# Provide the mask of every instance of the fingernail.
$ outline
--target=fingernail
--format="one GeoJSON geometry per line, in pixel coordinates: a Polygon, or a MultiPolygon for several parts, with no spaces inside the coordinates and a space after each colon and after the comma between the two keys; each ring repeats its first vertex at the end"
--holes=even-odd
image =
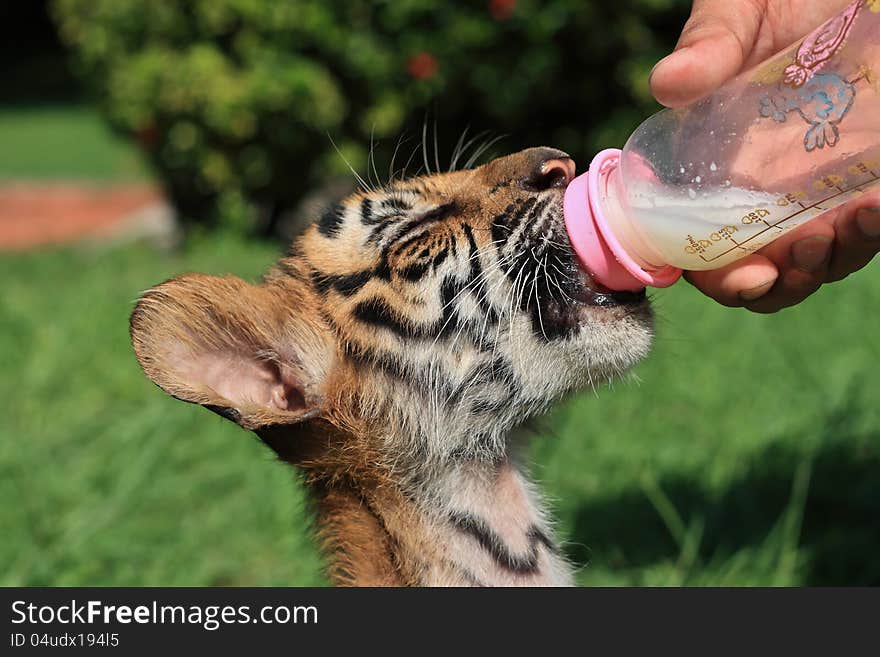
{"type": "Polygon", "coordinates": [[[740,291],[738,295],[743,301],[754,301],[768,292],[775,282],[774,278],[754,287],[740,291]]]}
{"type": "Polygon", "coordinates": [[[814,272],[820,269],[827,260],[830,253],[830,248],[832,240],[826,236],[816,235],[796,242],[792,247],[792,257],[795,264],[799,269],[808,272],[814,272]]]}
{"type": "Polygon", "coordinates": [[[880,208],[868,208],[858,212],[856,218],[857,223],[862,232],[868,237],[872,239],[880,237],[880,208]]]}

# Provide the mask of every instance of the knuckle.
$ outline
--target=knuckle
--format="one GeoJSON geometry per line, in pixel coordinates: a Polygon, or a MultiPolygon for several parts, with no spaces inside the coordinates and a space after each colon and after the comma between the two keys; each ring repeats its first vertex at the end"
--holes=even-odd
{"type": "Polygon", "coordinates": [[[851,274],[862,269],[870,263],[876,255],[877,252],[873,250],[867,252],[863,251],[857,254],[848,250],[842,253],[835,253],[828,271],[826,278],[826,282],[834,282],[842,280],[851,274]]]}
{"type": "Polygon", "coordinates": [[[828,268],[823,268],[822,270],[814,272],[808,272],[798,269],[793,269],[787,272],[784,276],[778,293],[783,297],[788,298],[796,298],[798,302],[816,291],[828,279],[828,268]]]}

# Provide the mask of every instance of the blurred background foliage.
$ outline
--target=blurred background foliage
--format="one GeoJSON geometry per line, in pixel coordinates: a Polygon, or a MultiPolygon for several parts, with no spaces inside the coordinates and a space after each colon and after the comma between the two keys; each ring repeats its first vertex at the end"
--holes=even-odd
{"type": "MultiPolygon", "coordinates": [[[[377,171],[387,173],[397,140],[403,136],[395,168],[401,167],[421,141],[424,121],[431,123],[428,142],[432,151],[435,124],[441,138],[436,160],[445,168],[454,143],[464,129],[506,136],[498,147],[507,152],[542,143],[566,149],[584,167],[599,148],[622,144],[631,129],[656,107],[646,84],[651,65],[670,48],[689,6],[688,0],[626,0],[619,2],[590,2],[583,0],[508,0],[436,2],[432,0],[193,0],[186,2],[156,2],[152,0],[54,0],[50,11],[63,41],[70,49],[77,74],[114,128],[138,141],[185,221],[223,222],[271,232],[306,193],[342,176],[350,178],[345,159],[366,176],[371,142],[377,171]]],[[[418,153],[410,172],[423,162],[418,153]]]]}

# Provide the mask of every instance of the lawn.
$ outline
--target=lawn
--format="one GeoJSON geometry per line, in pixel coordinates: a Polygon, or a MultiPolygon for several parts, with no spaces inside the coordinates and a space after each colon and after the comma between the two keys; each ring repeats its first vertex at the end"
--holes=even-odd
{"type": "MultiPolygon", "coordinates": [[[[767,317],[719,307],[684,284],[657,293],[658,337],[653,355],[627,379],[568,401],[540,423],[532,454],[535,473],[557,511],[559,531],[585,585],[737,585],[880,584],[880,342],[880,272],[875,265],[792,309],[767,317]]],[[[207,411],[169,399],[142,376],[128,346],[127,317],[139,291],[175,273],[195,270],[255,277],[278,255],[278,247],[217,236],[197,239],[183,252],[171,256],[137,244],[111,250],[69,249],[0,256],[0,358],[4,373],[0,381],[0,585],[311,585],[323,583],[302,488],[291,471],[274,460],[255,438],[207,411]]]]}
{"type": "Polygon", "coordinates": [[[116,181],[141,180],[147,175],[146,166],[139,152],[121,138],[110,131],[96,110],[87,106],[71,105],[25,106],[0,107],[0,181],[12,178],[45,179],[79,179],[116,181]]]}

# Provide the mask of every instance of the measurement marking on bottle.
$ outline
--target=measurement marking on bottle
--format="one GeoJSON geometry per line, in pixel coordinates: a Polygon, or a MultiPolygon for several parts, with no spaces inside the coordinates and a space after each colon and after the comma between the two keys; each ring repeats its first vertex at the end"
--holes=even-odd
{"type": "MultiPolygon", "coordinates": [[[[780,225],[811,210],[817,210],[821,213],[827,210],[821,206],[829,201],[851,192],[862,192],[880,180],[880,176],[872,169],[865,168],[871,175],[871,179],[847,188],[841,188],[839,184],[829,185],[825,181],[832,182],[830,177],[816,181],[816,188],[821,183],[824,188],[830,188],[840,190],[808,206],[797,200],[797,204],[801,206],[801,210],[785,217],[772,224],[768,224],[763,218],[758,219],[768,227],[763,229],[741,242],[723,252],[708,258],[700,252],[700,258],[705,262],[711,262],[723,257],[764,234],[773,227],[782,231],[786,230],[780,225]]],[[[746,222],[744,217],[743,223],[754,225],[757,221],[746,222]]],[[[866,173],[862,169],[859,173],[866,173]]],[[[751,213],[745,217],[751,217],[751,213]]]]}

